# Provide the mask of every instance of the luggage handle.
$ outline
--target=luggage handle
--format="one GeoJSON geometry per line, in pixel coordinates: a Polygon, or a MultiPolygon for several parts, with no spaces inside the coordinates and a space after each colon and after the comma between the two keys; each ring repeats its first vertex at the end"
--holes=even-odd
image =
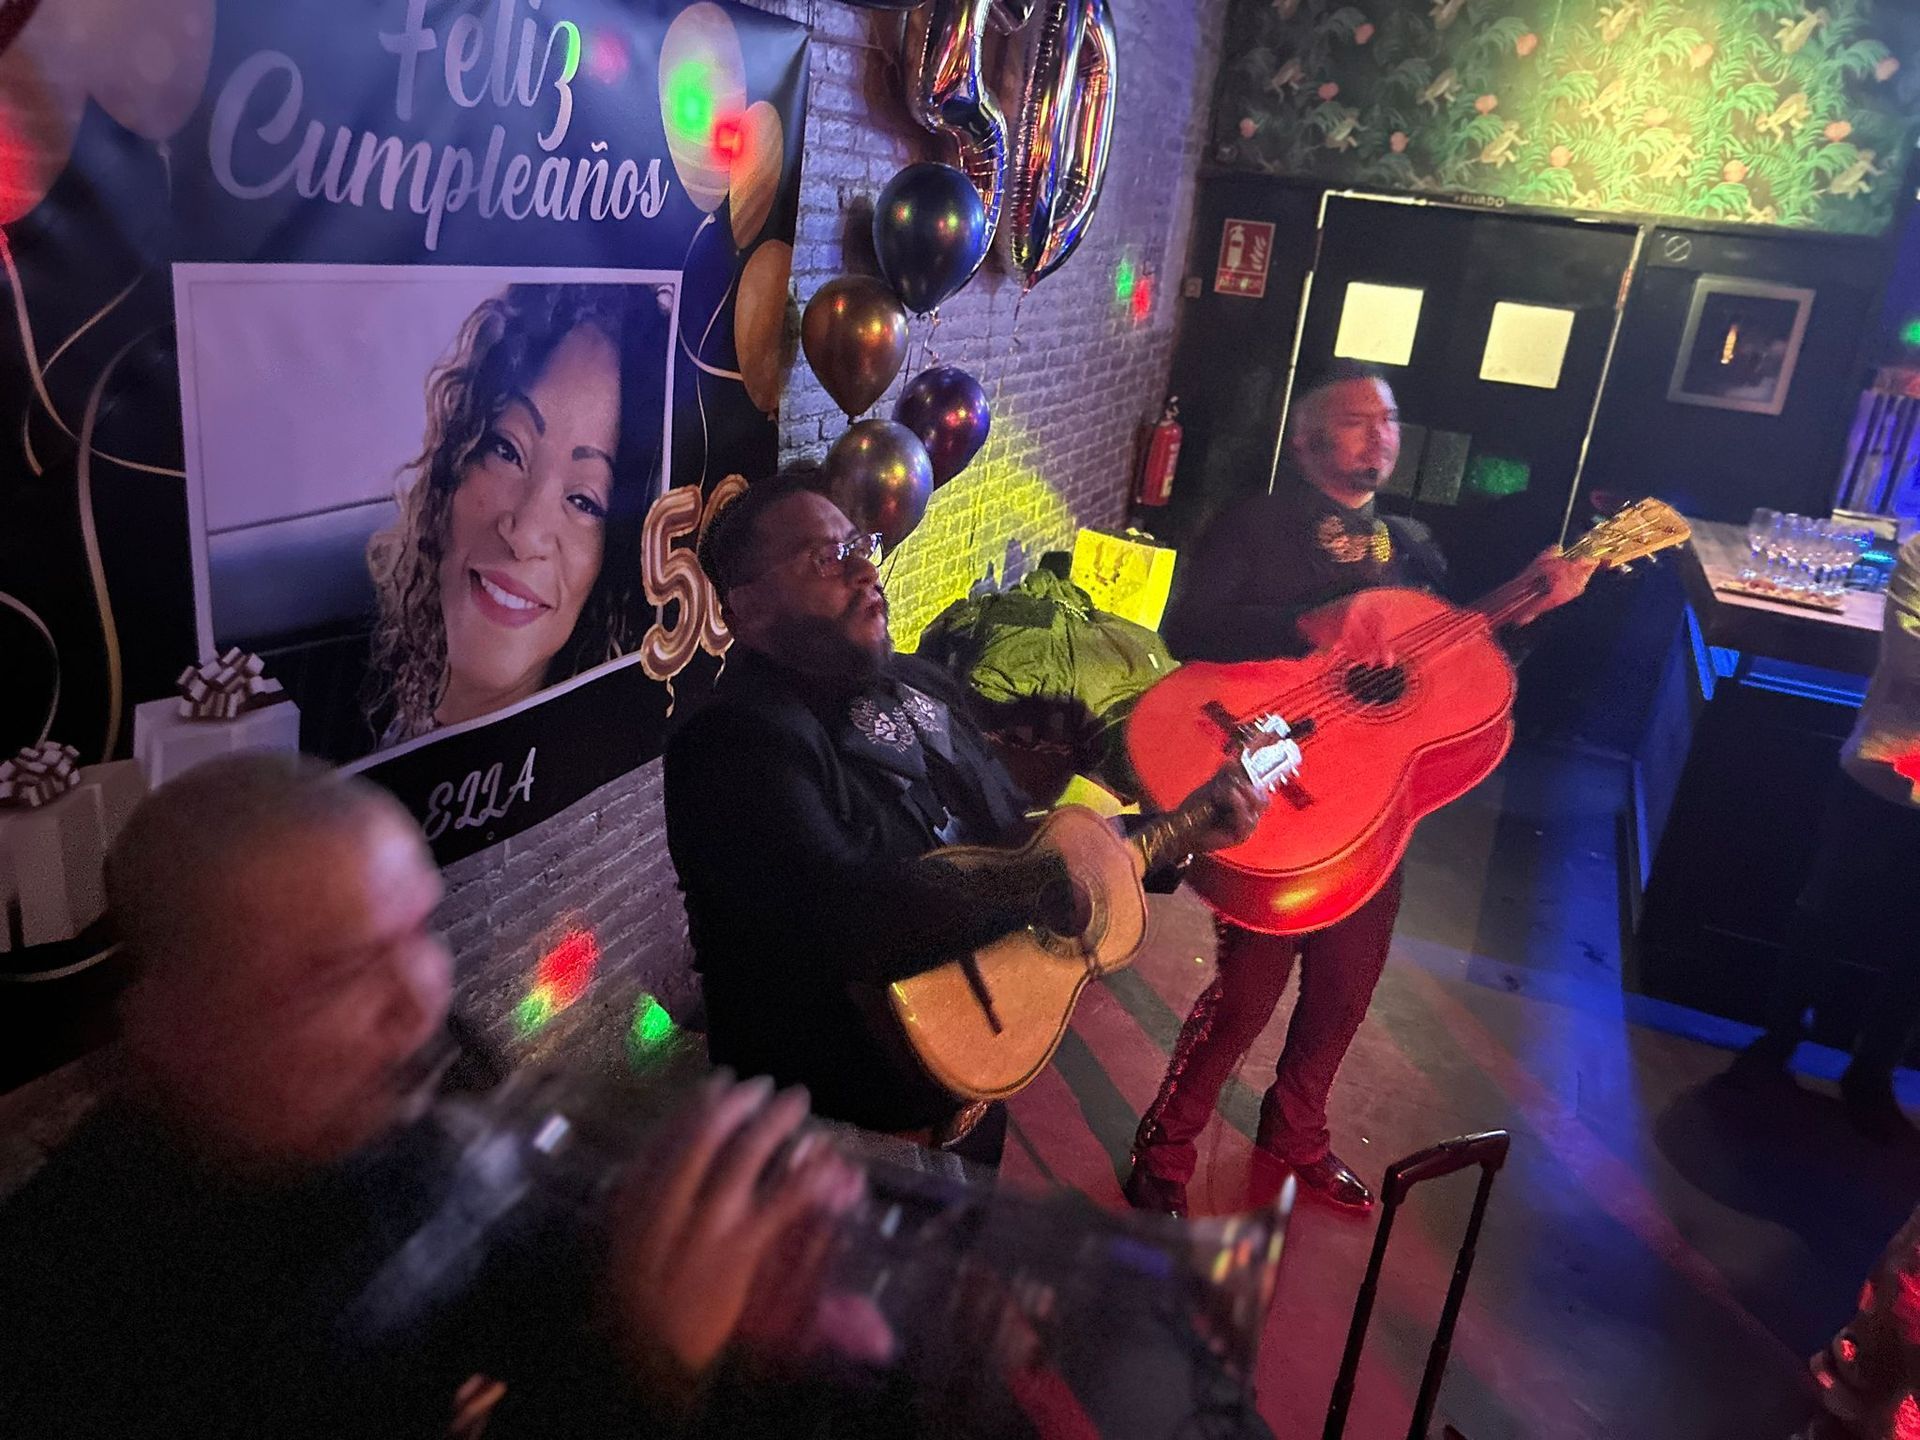
{"type": "Polygon", "coordinates": [[[1443,1177],[1472,1166],[1480,1166],[1491,1172],[1503,1168],[1510,1146],[1510,1132],[1496,1130],[1447,1140],[1395,1162],[1387,1172],[1383,1189],[1388,1206],[1397,1205],[1414,1186],[1429,1180],[1443,1177]]]}
{"type": "Polygon", "coordinates": [[[1494,1180],[1508,1156],[1511,1139],[1509,1132],[1498,1130],[1453,1138],[1406,1157],[1390,1166],[1383,1187],[1383,1209],[1368,1268],[1357,1298],[1346,1348],[1329,1407],[1322,1440],[1342,1439],[1395,1213],[1412,1187],[1475,1166],[1482,1171],[1465,1234],[1423,1375],[1420,1391],[1408,1431],[1408,1440],[1425,1440],[1451,1350],[1451,1343],[1477,1247],[1477,1241],[1494,1180]]]}

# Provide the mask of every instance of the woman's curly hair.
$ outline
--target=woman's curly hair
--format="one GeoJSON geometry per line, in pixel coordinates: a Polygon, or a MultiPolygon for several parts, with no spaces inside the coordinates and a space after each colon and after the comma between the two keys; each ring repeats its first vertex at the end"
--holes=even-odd
{"type": "Polygon", "coordinates": [[[588,325],[609,339],[620,358],[620,428],[601,568],[570,638],[548,668],[548,685],[627,652],[633,642],[635,593],[640,585],[638,531],[659,474],[667,324],[659,291],[650,284],[518,284],[483,302],[465,321],[448,356],[431,372],[426,385],[427,423],[423,450],[405,468],[397,522],[371,537],[366,553],[379,604],[363,708],[384,745],[430,732],[448,681],[448,662],[439,581],[454,493],[469,460],[515,395],[528,393],[561,343],[577,329],[588,325]]]}

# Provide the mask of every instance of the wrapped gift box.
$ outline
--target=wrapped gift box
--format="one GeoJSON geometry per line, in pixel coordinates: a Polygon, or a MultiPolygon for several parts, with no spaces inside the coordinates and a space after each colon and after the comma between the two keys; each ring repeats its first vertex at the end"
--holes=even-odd
{"type": "Polygon", "coordinates": [[[0,952],[12,945],[11,912],[18,912],[21,943],[35,945],[71,938],[101,914],[104,907],[104,857],[147,790],[138,763],[130,760],[79,768],[75,787],[39,808],[0,807],[0,952]]]}
{"type": "Polygon", "coordinates": [[[0,895],[7,896],[9,910],[17,910],[21,941],[28,946],[67,940],[98,918],[104,908],[103,867],[104,845],[103,787],[83,784],[38,808],[0,809],[0,895]]]}
{"type": "Polygon", "coordinates": [[[261,749],[297,751],[299,744],[299,709],[291,700],[282,700],[245,711],[229,719],[190,718],[180,713],[182,702],[174,697],[137,705],[134,720],[134,752],[149,787],[156,788],[206,760],[236,752],[261,749]]]}

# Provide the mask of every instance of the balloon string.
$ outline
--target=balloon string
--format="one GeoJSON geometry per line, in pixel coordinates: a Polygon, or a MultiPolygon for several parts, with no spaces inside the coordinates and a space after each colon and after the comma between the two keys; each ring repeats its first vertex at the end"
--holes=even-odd
{"type": "MultiPolygon", "coordinates": [[[[59,413],[45,385],[44,370],[78,335],[118,304],[133,287],[131,285],[62,344],[43,366],[39,359],[26,306],[22,282],[4,229],[0,229],[0,267],[4,268],[13,295],[17,322],[27,368],[35,390],[49,417],[68,438],[76,439],[75,433],[59,413]]],[[[133,461],[104,452],[98,452],[101,459],[130,470],[181,479],[185,478],[185,470],[133,461]]],[[[36,475],[44,473],[32,449],[26,428],[30,423],[30,413],[23,421],[23,435],[30,464],[36,475]]]]}
{"type": "Polygon", "coordinates": [[[122,347],[103,368],[88,399],[82,419],[77,470],[78,507],[82,528],[82,537],[100,622],[108,670],[108,696],[107,719],[100,755],[103,762],[111,755],[119,727],[122,702],[122,670],[119,643],[100,552],[91,489],[94,452],[92,441],[103,394],[114,371],[129,352],[146,337],[144,333],[122,347]]]}
{"type": "MultiPolygon", "coordinates": [[[[675,337],[681,349],[696,368],[694,383],[696,402],[701,421],[703,454],[701,469],[701,484],[705,481],[711,458],[710,428],[704,404],[704,396],[698,372],[709,368],[686,343],[682,308],[676,306],[675,337]]],[[[681,298],[686,298],[685,280],[694,248],[700,236],[713,221],[712,213],[707,213],[690,238],[681,267],[681,298]]],[[[667,456],[663,465],[663,491],[671,486],[672,456],[667,456]]],[[[671,688],[669,688],[670,701],[669,712],[671,716],[671,688]]]]}
{"type": "Polygon", "coordinates": [[[1006,378],[1016,355],[1024,347],[1019,334],[1025,291],[1016,297],[1013,317],[1013,322],[1008,344],[995,385],[994,395],[989,412],[996,420],[1000,418],[1000,401],[1006,378]]]}
{"type": "MultiPolygon", "coordinates": [[[[145,277],[139,274],[104,306],[85,321],[48,355],[42,367],[43,373],[48,372],[71,347],[129,296],[145,277]]],[[[44,471],[33,445],[31,431],[31,412],[29,408],[22,416],[22,442],[25,455],[32,473],[36,476],[42,475],[44,471]]]]}
{"type": "Polygon", "coordinates": [[[36,630],[46,643],[53,662],[53,681],[45,719],[39,731],[35,744],[42,744],[49,738],[58,709],[61,690],[61,673],[59,648],[51,632],[38,614],[18,599],[4,592],[0,592],[0,604],[17,612],[36,630]]]}
{"type": "Polygon", "coordinates": [[[48,370],[81,338],[95,325],[127,298],[145,277],[142,273],[131,281],[103,307],[86,320],[55,349],[45,360],[44,369],[48,370]]]}
{"type": "Polygon", "coordinates": [[[17,322],[30,378],[44,408],[70,439],[74,434],[60,416],[46,388],[26,306],[23,287],[5,230],[0,228],[0,255],[14,298],[17,322]]]}

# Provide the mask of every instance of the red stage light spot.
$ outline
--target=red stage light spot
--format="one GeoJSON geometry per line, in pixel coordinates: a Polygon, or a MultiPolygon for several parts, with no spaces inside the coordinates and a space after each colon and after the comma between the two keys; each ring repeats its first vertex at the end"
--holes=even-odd
{"type": "Polygon", "coordinates": [[[715,124],[711,144],[714,153],[730,163],[739,158],[744,149],[746,141],[744,120],[738,114],[721,117],[715,124]]]}
{"type": "Polygon", "coordinates": [[[626,78],[632,60],[626,42],[617,34],[601,31],[593,34],[586,46],[586,68],[591,78],[601,84],[615,84],[626,78]]]}
{"type": "Polygon", "coordinates": [[[1156,285],[1154,276],[1149,273],[1140,276],[1136,281],[1131,301],[1133,318],[1136,325],[1145,323],[1151,316],[1153,311],[1156,285]]]}
{"type": "Polygon", "coordinates": [[[546,988],[557,1008],[564,1008],[578,998],[590,981],[599,959],[597,940],[589,930],[577,929],[569,932],[540,959],[534,988],[546,988]]]}

